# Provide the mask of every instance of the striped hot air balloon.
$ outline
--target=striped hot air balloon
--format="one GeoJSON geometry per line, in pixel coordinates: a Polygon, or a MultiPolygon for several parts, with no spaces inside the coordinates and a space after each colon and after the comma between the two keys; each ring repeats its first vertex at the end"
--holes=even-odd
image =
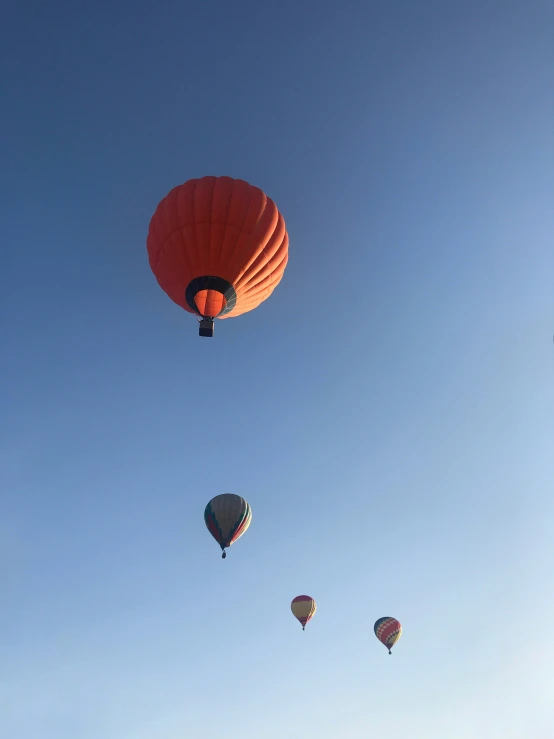
{"type": "Polygon", "coordinates": [[[315,600],[309,596],[305,595],[302,595],[295,597],[291,603],[291,609],[293,614],[301,624],[304,631],[306,625],[315,614],[317,607],[315,600]]]}
{"type": "Polygon", "coordinates": [[[399,639],[402,633],[402,627],[399,621],[392,617],[382,617],[375,622],[374,627],[375,636],[388,648],[390,654],[393,646],[399,639]]]}
{"type": "Polygon", "coordinates": [[[288,236],[284,220],[274,202],[259,189],[240,179],[209,176],[198,179],[191,179],[170,191],[160,202],[150,222],[147,245],[150,266],[159,284],[172,300],[185,310],[200,317],[200,336],[213,336],[215,318],[235,317],[254,309],[269,297],[282,278],[288,259],[288,236]]]}
{"type": "Polygon", "coordinates": [[[242,497],[232,494],[222,494],[215,497],[207,504],[204,514],[205,523],[209,531],[222,549],[222,559],[226,558],[225,548],[229,547],[245,533],[251,522],[252,514],[250,506],[242,497]]]}

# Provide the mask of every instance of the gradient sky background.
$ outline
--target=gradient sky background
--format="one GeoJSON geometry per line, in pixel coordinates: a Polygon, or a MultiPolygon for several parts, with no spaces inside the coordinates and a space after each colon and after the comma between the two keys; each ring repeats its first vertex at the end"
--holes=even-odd
{"type": "Polygon", "coordinates": [[[554,5],[548,0],[321,2],[36,2],[7,0],[1,14],[0,208],[2,213],[0,531],[0,736],[11,739],[549,739],[554,733],[553,643],[554,319],[554,5]],[[265,190],[285,215],[290,237],[290,260],[283,280],[266,304],[239,319],[217,322],[214,340],[198,339],[196,321],[166,298],[149,270],[145,242],[149,220],[159,200],[177,183],[207,174],[241,177],[265,190]],[[224,561],[203,523],[204,504],[221,491],[241,493],[252,505],[253,525],[224,561]],[[384,614],[400,618],[405,631],[391,658],[373,636],[373,622],[384,614]],[[304,634],[290,612],[290,600],[303,592],[316,598],[319,610],[304,634]]]}

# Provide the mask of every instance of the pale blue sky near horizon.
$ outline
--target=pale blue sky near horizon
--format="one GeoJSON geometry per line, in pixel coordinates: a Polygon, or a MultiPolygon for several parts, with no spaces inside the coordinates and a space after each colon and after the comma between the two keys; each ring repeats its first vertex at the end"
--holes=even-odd
{"type": "Polygon", "coordinates": [[[554,132],[554,5],[549,1],[297,2],[31,2],[5,2],[0,17],[0,208],[2,215],[0,441],[0,738],[25,739],[552,739],[554,696],[552,621],[554,433],[554,132]],[[214,340],[199,339],[195,320],[161,292],[148,266],[145,243],[149,220],[159,200],[176,184],[208,174],[244,178],[271,196],[287,219],[291,254],[283,280],[269,300],[248,315],[216,323],[214,340]],[[224,560],[202,522],[205,503],[220,492],[241,493],[252,505],[253,524],[224,560]],[[405,631],[390,657],[373,635],[373,622],[383,614],[398,617],[405,631]],[[290,600],[303,592],[315,597],[319,609],[304,633],[290,612],[290,600]]]}

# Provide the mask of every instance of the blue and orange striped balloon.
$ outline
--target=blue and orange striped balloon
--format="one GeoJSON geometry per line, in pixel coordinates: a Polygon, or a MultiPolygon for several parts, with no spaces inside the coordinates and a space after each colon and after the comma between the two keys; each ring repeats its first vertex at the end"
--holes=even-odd
{"type": "Polygon", "coordinates": [[[375,622],[374,627],[374,632],[376,636],[388,649],[390,654],[393,646],[399,639],[402,633],[402,627],[399,621],[392,617],[382,617],[375,622]]]}

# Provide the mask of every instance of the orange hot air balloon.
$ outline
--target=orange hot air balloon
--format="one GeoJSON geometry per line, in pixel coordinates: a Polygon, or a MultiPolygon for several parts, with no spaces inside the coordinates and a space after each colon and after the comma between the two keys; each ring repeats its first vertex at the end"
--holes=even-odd
{"type": "Polygon", "coordinates": [[[273,201],[259,189],[240,179],[208,176],[198,179],[192,179],[172,189],[160,202],[150,222],[147,245],[150,266],[159,284],[172,300],[186,310],[200,317],[199,336],[213,336],[215,318],[235,317],[252,310],[269,297],[282,278],[288,259],[288,236],[284,220],[273,201]]]}
{"type": "Polygon", "coordinates": [[[295,597],[291,603],[291,609],[293,614],[301,624],[304,631],[306,625],[315,614],[317,607],[315,600],[309,596],[305,595],[302,595],[295,597]]]}

